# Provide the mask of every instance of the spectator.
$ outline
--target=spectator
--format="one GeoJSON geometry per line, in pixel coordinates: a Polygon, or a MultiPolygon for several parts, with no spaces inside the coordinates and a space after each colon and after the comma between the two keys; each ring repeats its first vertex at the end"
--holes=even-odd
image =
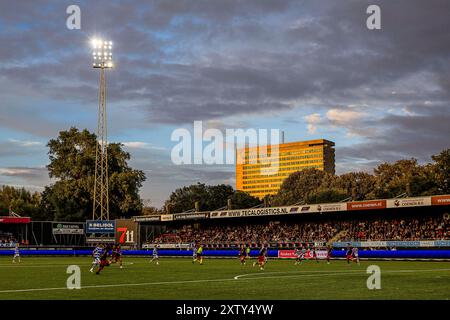
{"type": "Polygon", "coordinates": [[[271,242],[283,244],[288,243],[313,242],[327,242],[342,231],[346,231],[346,237],[341,241],[350,241],[419,240],[429,239],[434,240],[443,240],[450,239],[450,222],[442,217],[425,217],[423,218],[397,219],[384,219],[357,221],[338,221],[291,223],[270,222],[269,224],[258,224],[231,226],[211,226],[195,229],[190,225],[185,225],[178,229],[172,229],[156,238],[153,242],[164,243],[190,243],[196,241],[212,243],[232,244],[245,243],[271,242]]]}

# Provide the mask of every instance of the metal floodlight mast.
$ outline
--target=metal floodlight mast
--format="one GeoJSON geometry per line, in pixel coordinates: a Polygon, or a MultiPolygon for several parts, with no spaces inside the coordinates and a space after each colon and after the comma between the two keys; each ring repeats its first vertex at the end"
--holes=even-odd
{"type": "Polygon", "coordinates": [[[98,114],[97,137],[98,141],[96,150],[95,173],[94,189],[93,210],[92,220],[109,220],[109,188],[108,165],[108,154],[107,121],[106,98],[106,86],[105,69],[109,69],[113,68],[112,53],[112,42],[99,39],[92,40],[93,54],[93,68],[100,69],[99,101],[98,110],[98,114]]]}

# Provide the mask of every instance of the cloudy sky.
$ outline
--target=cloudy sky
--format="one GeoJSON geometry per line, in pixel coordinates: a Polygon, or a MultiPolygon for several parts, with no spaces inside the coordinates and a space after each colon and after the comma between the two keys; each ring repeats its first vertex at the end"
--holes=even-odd
{"type": "Polygon", "coordinates": [[[0,5],[0,183],[40,190],[50,182],[45,167],[48,163],[46,143],[60,132],[74,126],[95,131],[98,84],[98,72],[92,69],[89,41],[94,36],[112,39],[117,68],[108,73],[109,140],[123,143],[132,156],[131,166],[146,171],[147,179],[141,195],[159,207],[174,188],[197,182],[234,184],[234,166],[172,165],[169,157],[175,143],[169,137],[176,128],[192,129],[193,121],[201,120],[207,128],[255,128],[284,130],[287,141],[325,138],[336,142],[337,173],[355,170],[371,171],[379,162],[414,157],[423,162],[429,161],[430,155],[450,146],[450,25],[448,0],[344,0],[213,0],[87,1],[1,0],[0,5]],[[366,9],[371,3],[381,6],[382,30],[368,30],[366,9]],[[73,3],[81,7],[81,30],[66,29],[66,8],[73,3]]]}

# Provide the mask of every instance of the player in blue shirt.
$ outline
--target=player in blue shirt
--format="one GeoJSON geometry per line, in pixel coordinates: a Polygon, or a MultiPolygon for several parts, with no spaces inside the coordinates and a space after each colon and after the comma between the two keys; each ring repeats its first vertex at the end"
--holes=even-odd
{"type": "Polygon", "coordinates": [[[94,259],[91,266],[90,271],[91,272],[93,272],[95,267],[98,267],[100,264],[100,257],[103,251],[103,249],[101,245],[97,245],[94,249],[92,253],[92,255],[94,259]]]}
{"type": "Polygon", "coordinates": [[[351,254],[352,256],[352,261],[358,264],[359,266],[360,264],[358,249],[357,247],[353,247],[352,250],[351,254]]]}
{"type": "Polygon", "coordinates": [[[157,246],[156,245],[153,249],[153,256],[151,260],[150,261],[151,264],[153,261],[156,261],[156,265],[159,265],[159,258],[157,246]]]}
{"type": "Polygon", "coordinates": [[[194,243],[191,244],[192,254],[192,263],[196,263],[195,262],[197,259],[197,251],[196,244],[194,243]]]}
{"type": "Polygon", "coordinates": [[[16,259],[17,257],[19,264],[21,261],[20,256],[19,243],[16,243],[14,251],[13,262],[14,263],[16,263],[16,259]]]}

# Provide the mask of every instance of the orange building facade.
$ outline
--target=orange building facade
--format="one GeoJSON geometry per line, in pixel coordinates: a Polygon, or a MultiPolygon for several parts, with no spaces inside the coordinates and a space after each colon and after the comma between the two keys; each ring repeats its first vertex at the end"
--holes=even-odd
{"type": "Polygon", "coordinates": [[[236,167],[236,189],[246,192],[258,198],[262,198],[266,195],[272,195],[277,193],[283,182],[291,173],[309,168],[314,168],[335,174],[335,155],[334,142],[322,139],[287,143],[274,145],[245,148],[237,150],[236,167]]]}

